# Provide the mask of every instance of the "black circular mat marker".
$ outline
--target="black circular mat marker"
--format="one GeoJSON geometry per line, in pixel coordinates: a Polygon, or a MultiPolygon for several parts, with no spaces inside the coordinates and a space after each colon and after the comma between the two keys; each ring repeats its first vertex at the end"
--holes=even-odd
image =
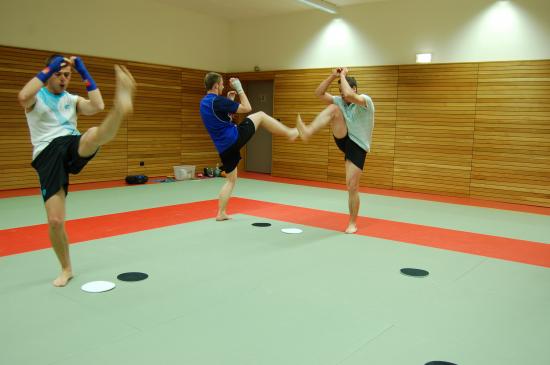
{"type": "MultiPolygon", "coordinates": [[[[399,271],[401,271],[401,273],[407,276],[420,277],[425,277],[429,275],[429,272],[425,270],[412,268],[403,268],[399,271]]],[[[435,364],[429,364],[432,365],[437,365],[435,364]]]]}
{"type": "Polygon", "coordinates": [[[258,227],[268,227],[272,225],[270,223],[266,223],[260,222],[258,223],[254,223],[251,225],[258,227]]]}
{"type": "Polygon", "coordinates": [[[122,281],[132,282],[136,281],[140,281],[145,279],[148,278],[148,274],[139,272],[127,272],[118,275],[117,278],[118,279],[122,281]]]}
{"type": "Polygon", "coordinates": [[[457,364],[445,361],[431,361],[425,364],[426,365],[457,365],[457,364]]]}

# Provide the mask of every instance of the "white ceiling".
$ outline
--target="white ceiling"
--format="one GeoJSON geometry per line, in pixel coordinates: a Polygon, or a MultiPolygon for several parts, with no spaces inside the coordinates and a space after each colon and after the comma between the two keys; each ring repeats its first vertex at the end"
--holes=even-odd
{"type": "MultiPolygon", "coordinates": [[[[173,7],[205,14],[221,17],[228,20],[243,20],[258,17],[272,16],[314,9],[296,0],[152,0],[158,3],[162,3],[173,7]]],[[[330,0],[329,2],[339,7],[360,4],[385,1],[393,1],[391,0],[330,0]]]]}

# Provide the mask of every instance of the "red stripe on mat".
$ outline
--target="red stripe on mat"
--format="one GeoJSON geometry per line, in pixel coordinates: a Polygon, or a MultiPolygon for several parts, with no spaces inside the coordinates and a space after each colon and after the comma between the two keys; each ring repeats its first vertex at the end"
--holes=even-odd
{"type": "MultiPolygon", "coordinates": [[[[494,258],[546,267],[550,267],[550,245],[542,243],[427,226],[365,217],[359,217],[358,222],[359,230],[358,235],[374,237],[494,258]]],[[[213,219],[217,206],[217,200],[192,203],[72,220],[66,223],[71,243],[119,235],[205,219],[213,219]]],[[[348,215],[346,214],[259,201],[234,197],[230,203],[231,214],[243,213],[248,215],[337,231],[342,231],[347,225],[348,215]]],[[[0,230],[0,257],[50,247],[46,224],[10,229],[0,230]]]]}
{"type": "MultiPolygon", "coordinates": [[[[356,234],[443,249],[494,258],[530,264],[539,266],[550,267],[550,244],[495,236],[456,230],[364,217],[359,217],[357,222],[359,229],[356,234]]],[[[240,199],[239,208],[250,215],[284,221],[336,231],[343,231],[347,225],[349,216],[345,214],[279,204],[259,202],[254,200],[240,199]]]]}
{"type": "MultiPolygon", "coordinates": [[[[463,197],[456,197],[403,191],[386,189],[364,187],[360,187],[360,192],[378,195],[397,197],[401,198],[414,199],[454,204],[480,207],[529,213],[545,215],[550,215],[550,208],[540,206],[517,204],[478,199],[463,197]]],[[[326,182],[303,180],[272,176],[267,174],[248,172],[240,172],[239,176],[245,178],[273,182],[307,186],[340,190],[346,190],[346,186],[341,184],[326,182]]]]}
{"type": "MultiPolygon", "coordinates": [[[[215,216],[217,205],[217,200],[206,201],[133,211],[66,221],[66,228],[71,244],[96,239],[109,237],[157,228],[206,219],[215,216]]],[[[0,257],[42,249],[50,247],[47,224],[42,224],[10,229],[0,230],[0,257]]]]}

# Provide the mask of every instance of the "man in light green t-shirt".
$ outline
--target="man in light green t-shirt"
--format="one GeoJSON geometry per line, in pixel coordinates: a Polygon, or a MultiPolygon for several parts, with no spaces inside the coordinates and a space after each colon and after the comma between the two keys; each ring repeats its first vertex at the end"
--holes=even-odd
{"type": "Polygon", "coordinates": [[[348,226],[344,232],[349,233],[355,233],[357,229],[356,221],[360,205],[359,192],[359,182],[367,153],[370,149],[374,124],[374,105],[371,98],[367,95],[357,93],[357,82],[353,77],[347,76],[348,68],[337,68],[332,71],[331,75],[320,84],[314,93],[328,105],[307,127],[302,121],[300,115],[297,116],[297,124],[302,140],[306,141],[316,132],[329,124],[331,125],[335,142],[338,147],[345,155],[346,184],[349,196],[348,202],[350,215],[348,226]],[[338,79],[341,96],[333,96],[326,91],[335,79],[338,79]]]}

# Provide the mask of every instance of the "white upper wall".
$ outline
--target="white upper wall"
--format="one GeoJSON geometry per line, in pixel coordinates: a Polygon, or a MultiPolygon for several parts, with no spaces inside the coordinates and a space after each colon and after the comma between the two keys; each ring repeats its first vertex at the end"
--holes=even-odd
{"type": "Polygon", "coordinates": [[[337,17],[315,10],[275,16],[240,20],[232,22],[216,16],[208,16],[184,9],[186,0],[96,0],[87,2],[67,0],[48,1],[42,0],[0,0],[0,45],[59,51],[67,53],[97,56],[224,72],[231,71],[252,71],[256,64],[263,70],[292,69],[331,67],[339,65],[359,66],[415,63],[415,53],[433,52],[433,62],[455,62],[509,60],[550,59],[550,0],[390,0],[343,7],[337,17]]]}
{"type": "Polygon", "coordinates": [[[341,8],[340,14],[332,15],[314,10],[282,16],[263,18],[232,23],[230,27],[233,46],[228,67],[230,71],[252,71],[256,64],[263,70],[296,69],[341,66],[359,66],[415,63],[415,54],[432,52],[434,63],[541,59],[550,59],[550,0],[524,0],[506,1],[484,0],[393,0],[341,8]]]}
{"type": "Polygon", "coordinates": [[[228,59],[227,54],[228,21],[184,10],[176,3],[145,0],[102,0],[82,1],[60,0],[51,1],[37,0],[0,0],[0,45],[46,50],[55,50],[66,53],[88,55],[199,69],[226,71],[228,59]]]}

